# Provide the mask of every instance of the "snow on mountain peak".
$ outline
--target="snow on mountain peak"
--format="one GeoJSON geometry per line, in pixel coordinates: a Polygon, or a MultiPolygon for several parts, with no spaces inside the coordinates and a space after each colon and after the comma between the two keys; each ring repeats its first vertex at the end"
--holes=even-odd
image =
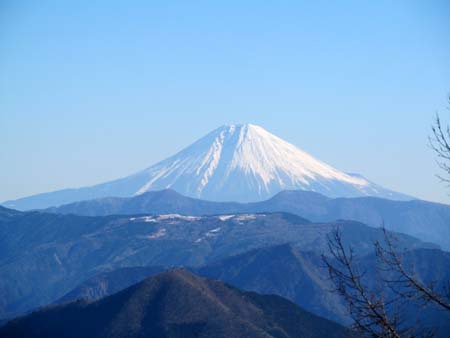
{"type": "Polygon", "coordinates": [[[260,177],[266,188],[274,180],[278,182],[280,186],[284,188],[293,182],[298,182],[306,184],[311,180],[321,177],[329,179],[336,179],[363,186],[368,184],[367,180],[354,178],[339,171],[315,159],[311,156],[297,148],[293,145],[272,134],[263,128],[256,125],[247,124],[240,127],[240,136],[235,148],[235,155],[232,160],[230,169],[240,169],[247,173],[260,177]],[[282,177],[285,175],[289,177],[282,177]]]}
{"type": "Polygon", "coordinates": [[[383,195],[393,197],[394,193],[375,185],[362,177],[344,173],[322,162],[257,125],[249,124],[233,124],[220,127],[173,156],[148,168],[135,176],[145,178],[145,183],[137,190],[136,195],[151,190],[171,188],[185,195],[214,200],[252,201],[267,198],[282,190],[293,190],[298,189],[316,191],[332,197],[345,196],[383,195]]]}
{"type": "Polygon", "coordinates": [[[267,199],[283,190],[304,190],[317,192],[330,197],[344,197],[375,196],[385,198],[404,200],[411,197],[381,187],[356,174],[347,174],[320,161],[293,145],[272,134],[263,128],[253,124],[230,124],[216,129],[176,154],[139,172],[124,178],[94,186],[42,194],[9,202],[8,206],[15,208],[40,208],[88,199],[113,196],[122,197],[137,195],[154,190],[172,189],[187,196],[210,200],[247,202],[267,199]]]}

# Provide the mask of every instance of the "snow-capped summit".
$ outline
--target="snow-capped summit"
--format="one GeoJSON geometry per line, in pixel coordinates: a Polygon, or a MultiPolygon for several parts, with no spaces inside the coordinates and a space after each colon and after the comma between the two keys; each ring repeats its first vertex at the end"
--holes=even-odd
{"type": "Polygon", "coordinates": [[[282,190],[300,189],[317,191],[333,197],[338,196],[354,196],[370,194],[367,190],[371,184],[365,179],[350,176],[331,167],[321,162],[287,142],[272,134],[259,126],[250,124],[228,125],[220,127],[177,154],[137,174],[148,177],[146,183],[138,190],[137,194],[150,190],[157,190],[167,188],[171,188],[185,195],[213,200],[253,201],[267,198],[282,190]]]}
{"type": "MultiPolygon", "coordinates": [[[[346,174],[320,161],[293,145],[272,134],[260,126],[249,124],[228,125],[218,128],[178,153],[144,170],[122,179],[86,188],[68,190],[33,196],[27,199],[40,197],[47,204],[33,207],[46,207],[80,200],[111,196],[129,196],[141,194],[147,191],[170,188],[184,195],[217,201],[238,201],[243,202],[264,200],[283,190],[306,190],[318,192],[330,197],[342,197],[375,196],[394,199],[408,199],[407,196],[385,189],[356,174],[346,174]]],[[[4,204],[7,206],[21,208],[18,204],[23,199],[4,204]]]]}

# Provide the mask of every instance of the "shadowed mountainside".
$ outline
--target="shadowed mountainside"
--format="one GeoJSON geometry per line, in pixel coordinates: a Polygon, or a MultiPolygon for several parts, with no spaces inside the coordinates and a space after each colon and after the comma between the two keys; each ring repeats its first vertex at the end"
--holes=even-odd
{"type": "MultiPolygon", "coordinates": [[[[253,249],[290,242],[296,248],[303,251],[313,251],[319,255],[327,250],[326,242],[328,234],[338,226],[342,229],[345,243],[353,244],[361,255],[371,251],[373,240],[382,239],[382,231],[356,222],[312,223],[298,216],[284,213],[204,216],[182,216],[178,215],[86,217],[35,212],[24,212],[0,221],[0,314],[0,318],[9,318],[55,301],[87,279],[102,272],[133,266],[199,266],[253,249]]],[[[407,248],[434,247],[408,236],[399,234],[400,245],[407,248]]]]}
{"type": "MultiPolygon", "coordinates": [[[[332,292],[334,286],[330,283],[327,273],[320,256],[312,252],[301,252],[287,244],[257,249],[216,262],[193,270],[197,274],[206,277],[220,280],[245,290],[253,291],[263,294],[275,294],[288,299],[305,309],[319,316],[333,320],[346,325],[351,322],[345,304],[338,294],[332,292]]],[[[413,271],[419,280],[428,285],[432,282],[439,289],[445,289],[445,281],[450,280],[450,254],[437,249],[418,249],[406,252],[403,257],[405,267],[413,271]]],[[[63,297],[67,302],[82,299],[91,301],[112,294],[101,285],[113,283],[118,287],[116,280],[120,280],[122,289],[134,284],[136,279],[128,278],[130,269],[119,269],[112,272],[102,274],[87,281],[63,297]]],[[[425,326],[436,328],[440,337],[446,337],[445,332],[449,332],[450,315],[432,306],[424,306],[417,302],[410,300],[403,308],[405,321],[409,319],[413,326],[418,320],[425,326]]],[[[367,270],[365,281],[370,289],[376,290],[377,286],[375,282],[378,271],[375,270],[376,263],[374,255],[368,255],[360,258],[358,264],[367,270]]],[[[133,268],[138,271],[143,279],[146,273],[153,274],[155,269],[147,268],[133,268]]],[[[393,296],[391,291],[386,289],[384,294],[393,296]]],[[[391,279],[396,276],[388,275],[391,279]]]]}
{"type": "Polygon", "coordinates": [[[217,281],[201,278],[185,270],[172,270],[147,279],[142,282],[120,292],[92,303],[78,302],[47,308],[10,322],[0,329],[0,337],[18,338],[105,337],[142,337],[146,336],[166,338],[212,337],[221,338],[245,337],[252,338],[336,337],[343,337],[348,333],[344,327],[303,310],[289,301],[277,296],[265,296],[250,292],[244,292],[217,281]]]}

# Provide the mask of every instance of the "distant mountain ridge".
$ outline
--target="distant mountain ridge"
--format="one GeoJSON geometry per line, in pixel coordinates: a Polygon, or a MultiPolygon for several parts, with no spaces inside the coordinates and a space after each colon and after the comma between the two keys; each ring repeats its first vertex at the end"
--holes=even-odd
{"type": "Polygon", "coordinates": [[[264,200],[283,190],[304,190],[318,192],[330,197],[344,197],[375,196],[392,199],[405,200],[412,199],[411,197],[382,187],[369,181],[360,175],[344,173],[316,159],[293,145],[270,133],[260,126],[245,124],[243,125],[228,125],[220,127],[176,154],[146,169],[124,178],[93,186],[76,189],[68,189],[31,196],[2,203],[8,207],[21,210],[40,209],[85,200],[111,196],[120,197],[129,197],[151,191],[169,188],[187,196],[217,201],[229,201],[250,202],[264,200]]]}
{"type": "Polygon", "coordinates": [[[304,191],[284,191],[265,201],[253,203],[215,202],[196,199],[181,195],[171,189],[153,192],[149,192],[130,198],[108,198],[78,202],[55,208],[50,208],[45,211],[66,214],[73,214],[91,216],[101,216],[115,214],[169,214],[174,213],[186,215],[209,215],[230,213],[261,212],[286,212],[298,215],[316,222],[327,222],[340,219],[355,220],[374,227],[379,227],[384,223],[387,228],[393,231],[400,232],[440,245],[443,249],[450,250],[450,206],[442,204],[418,200],[406,201],[396,201],[372,197],[342,198],[332,199],[317,193],[304,191]]]}
{"type": "Polygon", "coordinates": [[[173,270],[149,278],[120,292],[92,303],[77,302],[44,309],[10,322],[0,329],[0,337],[17,338],[59,338],[63,337],[72,338],[89,337],[93,338],[150,337],[173,338],[236,338],[240,337],[257,338],[320,338],[325,337],[338,338],[347,336],[347,329],[333,322],[309,313],[287,300],[277,296],[265,296],[250,292],[244,292],[217,281],[205,279],[184,270],[173,270]]]}

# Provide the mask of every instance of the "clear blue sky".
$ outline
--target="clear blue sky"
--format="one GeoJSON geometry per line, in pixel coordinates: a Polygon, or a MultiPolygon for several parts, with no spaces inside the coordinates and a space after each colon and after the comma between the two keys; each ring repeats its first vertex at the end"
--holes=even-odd
{"type": "Polygon", "coordinates": [[[435,1],[124,1],[33,1],[2,0],[0,8],[0,201],[61,188],[89,185],[128,175],[166,157],[222,124],[245,122],[258,124],[339,169],[359,173],[384,186],[422,198],[450,203],[449,192],[435,177],[439,170],[426,143],[435,111],[440,111],[450,123],[450,113],[445,111],[446,97],[450,92],[450,4],[449,0],[435,1]]]}

